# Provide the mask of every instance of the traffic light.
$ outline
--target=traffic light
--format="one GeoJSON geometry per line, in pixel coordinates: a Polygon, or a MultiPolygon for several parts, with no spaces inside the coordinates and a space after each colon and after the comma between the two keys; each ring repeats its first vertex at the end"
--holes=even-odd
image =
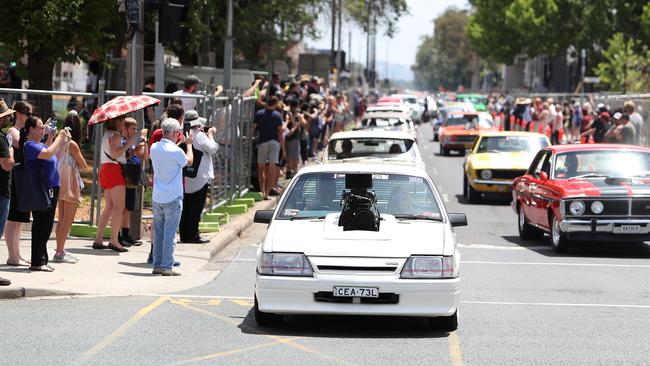
{"type": "Polygon", "coordinates": [[[160,2],[159,15],[159,42],[165,45],[174,42],[178,42],[182,41],[184,33],[184,25],[191,1],[192,0],[163,0],[160,2]]]}

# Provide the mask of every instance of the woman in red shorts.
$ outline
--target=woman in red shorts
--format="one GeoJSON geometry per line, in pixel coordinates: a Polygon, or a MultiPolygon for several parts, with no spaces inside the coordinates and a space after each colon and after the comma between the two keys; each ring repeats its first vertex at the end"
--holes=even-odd
{"type": "Polygon", "coordinates": [[[103,249],[107,248],[103,244],[103,232],[107,225],[110,217],[111,223],[111,234],[108,248],[118,252],[125,252],[128,250],[119,243],[118,237],[121,227],[122,217],[125,205],[126,182],[122,174],[122,169],[121,164],[126,163],[125,152],[132,145],[123,139],[121,131],[124,129],[125,117],[119,117],[114,119],[104,122],[105,129],[101,145],[101,165],[99,177],[100,185],[104,191],[105,203],[104,207],[99,219],[96,236],[93,245],[93,249],[103,249]]]}

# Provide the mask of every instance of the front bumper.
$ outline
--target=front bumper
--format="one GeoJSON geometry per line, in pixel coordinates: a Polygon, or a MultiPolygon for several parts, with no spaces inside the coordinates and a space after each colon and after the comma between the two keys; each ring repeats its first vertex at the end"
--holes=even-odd
{"type": "Polygon", "coordinates": [[[463,142],[444,142],[443,145],[444,148],[451,150],[465,149],[469,149],[473,146],[473,142],[461,143],[463,142]]]}
{"type": "Polygon", "coordinates": [[[650,237],[650,219],[598,219],[594,218],[586,219],[578,219],[572,218],[563,220],[559,223],[561,231],[570,235],[575,234],[582,234],[603,235],[603,237],[610,237],[614,236],[624,238],[636,239],[641,238],[650,237]],[[626,231],[630,226],[638,226],[638,229],[626,231]]]}
{"type": "Polygon", "coordinates": [[[358,315],[415,316],[429,317],[434,316],[448,316],[453,314],[456,310],[460,292],[460,278],[433,280],[414,280],[398,279],[394,277],[380,276],[328,275],[316,274],[317,277],[295,277],[257,276],[255,288],[255,292],[260,310],[264,312],[283,314],[325,314],[358,315]],[[316,301],[317,294],[322,293],[332,292],[334,286],[373,287],[379,287],[379,294],[393,294],[398,296],[397,303],[383,304],[354,303],[343,303],[320,301],[316,301]]]}
{"type": "Polygon", "coordinates": [[[513,180],[496,180],[492,179],[488,180],[480,179],[472,179],[471,182],[473,188],[477,191],[484,193],[511,193],[513,180]]]}

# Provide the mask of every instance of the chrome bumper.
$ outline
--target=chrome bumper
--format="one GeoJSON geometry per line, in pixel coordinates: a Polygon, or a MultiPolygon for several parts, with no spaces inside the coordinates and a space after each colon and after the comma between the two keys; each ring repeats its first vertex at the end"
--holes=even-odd
{"type": "Polygon", "coordinates": [[[471,181],[475,184],[479,184],[498,185],[506,185],[510,186],[513,184],[513,180],[488,180],[478,179],[474,179],[471,181]]]}
{"type": "Polygon", "coordinates": [[[650,219],[632,219],[628,220],[622,219],[588,219],[582,220],[571,219],[561,221],[559,225],[562,232],[567,233],[609,233],[626,235],[627,234],[650,234],[650,219]],[[621,228],[622,225],[639,225],[640,227],[639,231],[635,232],[624,232],[621,228]]]}

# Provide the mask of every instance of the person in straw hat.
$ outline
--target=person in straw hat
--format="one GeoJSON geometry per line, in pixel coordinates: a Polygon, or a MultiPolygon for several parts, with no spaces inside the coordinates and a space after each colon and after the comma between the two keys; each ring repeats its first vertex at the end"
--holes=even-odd
{"type": "MultiPolygon", "coordinates": [[[[9,143],[6,135],[0,130],[0,215],[0,236],[2,235],[8,214],[9,210],[10,197],[11,171],[14,165],[13,150],[12,146],[9,143]]],[[[10,116],[16,112],[7,106],[4,100],[0,99],[0,128],[4,128],[8,123],[10,116]]],[[[0,286],[6,286],[11,284],[11,280],[0,277],[0,286]]]]}

